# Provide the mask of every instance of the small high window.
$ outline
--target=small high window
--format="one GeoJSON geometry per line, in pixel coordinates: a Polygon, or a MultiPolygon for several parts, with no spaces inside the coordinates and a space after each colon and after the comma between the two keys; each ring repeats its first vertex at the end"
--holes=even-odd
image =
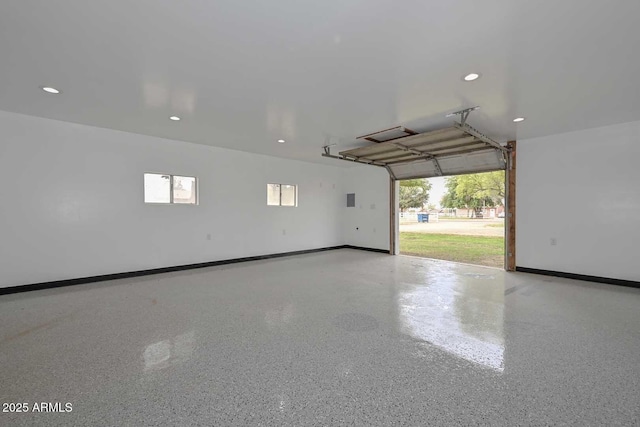
{"type": "Polygon", "coordinates": [[[173,204],[197,204],[197,178],[193,177],[181,176],[164,174],[144,173],[144,199],[145,203],[173,204]]]}
{"type": "Polygon", "coordinates": [[[272,206],[282,206],[297,207],[297,186],[288,184],[267,184],[267,205],[272,206]]]}

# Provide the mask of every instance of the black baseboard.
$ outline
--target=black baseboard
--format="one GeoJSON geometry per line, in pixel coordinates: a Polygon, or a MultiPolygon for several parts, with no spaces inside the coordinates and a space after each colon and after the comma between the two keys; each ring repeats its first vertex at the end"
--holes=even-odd
{"type": "Polygon", "coordinates": [[[640,288],[640,282],[620,279],[609,278],[594,276],[570,273],[522,267],[517,266],[515,271],[520,272],[549,276],[565,278],[577,280],[601,283],[622,286],[640,288]]]}
{"type": "Polygon", "coordinates": [[[336,246],[305,250],[231,259],[200,263],[127,272],[54,281],[0,288],[0,295],[40,290],[98,282],[158,274],[217,266],[231,264],[269,259],[327,251],[339,249],[353,249],[385,253],[389,254],[389,251],[378,249],[361,247],[349,245],[336,246]]]}
{"type": "Polygon", "coordinates": [[[373,248],[364,247],[349,245],[344,245],[344,248],[360,250],[374,252],[388,254],[391,252],[389,250],[373,248]]]}

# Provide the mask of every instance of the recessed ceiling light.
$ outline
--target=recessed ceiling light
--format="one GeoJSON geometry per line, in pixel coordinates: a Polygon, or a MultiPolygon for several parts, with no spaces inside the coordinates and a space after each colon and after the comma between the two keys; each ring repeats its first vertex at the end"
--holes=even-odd
{"type": "Polygon", "coordinates": [[[278,142],[281,143],[285,143],[285,140],[281,139],[279,139],[278,142]]]}
{"type": "Polygon", "coordinates": [[[180,117],[176,116],[170,116],[169,119],[173,121],[180,121],[181,119],[180,117]]]}
{"type": "Polygon", "coordinates": [[[58,94],[62,92],[61,91],[55,88],[46,86],[41,86],[41,89],[48,93],[54,94],[58,94]]]}
{"type": "Polygon", "coordinates": [[[480,74],[476,73],[471,73],[467,75],[462,78],[466,81],[472,81],[477,80],[480,76],[480,74]]]}
{"type": "Polygon", "coordinates": [[[513,122],[521,122],[525,120],[525,118],[523,117],[519,117],[514,119],[513,118],[513,122]]]}

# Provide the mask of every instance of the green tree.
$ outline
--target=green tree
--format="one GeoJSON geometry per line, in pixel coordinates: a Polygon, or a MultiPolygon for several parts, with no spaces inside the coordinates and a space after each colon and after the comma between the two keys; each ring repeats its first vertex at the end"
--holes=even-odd
{"type": "Polygon", "coordinates": [[[464,201],[459,198],[457,194],[456,190],[458,183],[458,176],[447,177],[445,183],[446,192],[443,196],[441,200],[441,206],[444,208],[456,209],[465,207],[464,201]]]}
{"type": "Polygon", "coordinates": [[[484,207],[494,207],[503,203],[505,193],[504,182],[504,171],[496,171],[487,173],[465,175],[448,177],[445,185],[447,190],[441,201],[441,205],[446,208],[461,208],[474,209],[476,215],[484,207]]]}
{"type": "Polygon", "coordinates": [[[429,191],[431,188],[431,184],[425,179],[412,179],[410,180],[404,180],[400,182],[400,191],[399,204],[401,211],[403,211],[409,208],[422,208],[427,202],[429,198],[429,191]]]}
{"type": "Polygon", "coordinates": [[[485,205],[494,207],[502,204],[505,194],[504,171],[495,171],[493,172],[465,175],[458,177],[456,191],[459,197],[482,200],[485,205]]]}

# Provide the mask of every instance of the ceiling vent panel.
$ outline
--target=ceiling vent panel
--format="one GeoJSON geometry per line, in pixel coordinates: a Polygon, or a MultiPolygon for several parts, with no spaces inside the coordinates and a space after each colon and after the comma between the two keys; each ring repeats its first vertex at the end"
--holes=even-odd
{"type": "Polygon", "coordinates": [[[402,138],[408,136],[417,134],[418,133],[409,129],[399,126],[398,126],[393,128],[387,129],[369,134],[358,137],[357,139],[364,139],[369,141],[378,143],[392,140],[402,138]]]}

